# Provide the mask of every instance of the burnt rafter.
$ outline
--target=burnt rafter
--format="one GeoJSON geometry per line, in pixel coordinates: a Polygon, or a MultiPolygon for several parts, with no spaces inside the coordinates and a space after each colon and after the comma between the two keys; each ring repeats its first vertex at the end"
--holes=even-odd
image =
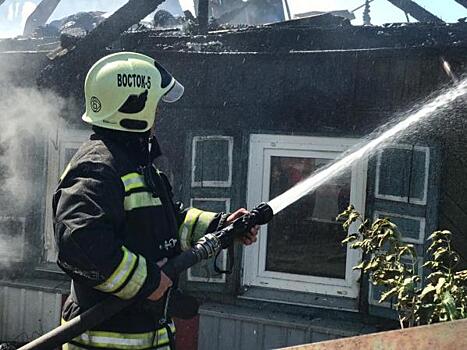
{"type": "Polygon", "coordinates": [[[42,26],[44,26],[60,2],[62,0],[42,0],[37,6],[36,8],[27,19],[24,27],[23,36],[30,36],[34,34],[35,30],[42,26]]]}
{"type": "Polygon", "coordinates": [[[130,0],[99,25],[87,35],[76,42],[75,46],[69,50],[62,50],[48,66],[44,68],[38,81],[40,85],[59,90],[63,93],[69,92],[68,85],[71,85],[71,79],[63,79],[64,76],[75,77],[78,79],[84,79],[85,72],[91,67],[83,64],[83,57],[86,57],[85,62],[93,62],[101,57],[105,48],[118,39],[122,33],[154,11],[166,0],[130,0]]]}
{"type": "Polygon", "coordinates": [[[199,0],[198,3],[198,21],[199,31],[202,35],[203,34],[207,33],[208,29],[209,15],[209,0],[199,0]]]}
{"type": "Polygon", "coordinates": [[[467,0],[455,0],[456,2],[463,6],[467,8],[467,0]]]}
{"type": "Polygon", "coordinates": [[[417,20],[421,22],[425,22],[438,23],[440,24],[445,23],[444,21],[430,12],[413,1],[409,0],[386,0],[395,6],[399,8],[403,11],[409,14],[417,20]]]}
{"type": "Polygon", "coordinates": [[[156,9],[161,4],[166,0],[130,0],[107,19],[97,26],[96,28],[83,38],[77,42],[74,52],[78,52],[81,50],[86,50],[91,47],[94,48],[103,48],[119,38],[120,34],[127,30],[133,25],[137,23],[156,9]]]}

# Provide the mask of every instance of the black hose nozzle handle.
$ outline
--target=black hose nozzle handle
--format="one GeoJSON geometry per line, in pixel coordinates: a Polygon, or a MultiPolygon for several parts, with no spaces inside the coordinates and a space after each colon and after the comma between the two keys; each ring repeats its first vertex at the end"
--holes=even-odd
{"type": "Polygon", "coordinates": [[[219,237],[221,244],[223,250],[233,244],[234,239],[246,234],[251,228],[257,225],[262,225],[267,223],[271,221],[274,215],[272,208],[268,204],[264,202],[260,204],[249,213],[242,216],[215,234],[219,237]]]}

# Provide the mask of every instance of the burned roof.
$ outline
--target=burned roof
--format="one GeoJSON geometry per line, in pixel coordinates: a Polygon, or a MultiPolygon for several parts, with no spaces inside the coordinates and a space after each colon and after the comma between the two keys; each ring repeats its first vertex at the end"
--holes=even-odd
{"type": "Polygon", "coordinates": [[[127,50],[179,50],[215,52],[223,51],[236,52],[281,52],[319,50],[369,49],[380,48],[402,48],[419,47],[432,48],[455,47],[467,47],[467,23],[461,22],[452,24],[440,23],[397,23],[380,26],[354,26],[345,18],[325,14],[309,18],[292,20],[268,25],[235,27],[229,26],[219,28],[204,35],[190,35],[180,29],[160,31],[152,30],[125,32],[121,38],[121,48],[127,50]]]}

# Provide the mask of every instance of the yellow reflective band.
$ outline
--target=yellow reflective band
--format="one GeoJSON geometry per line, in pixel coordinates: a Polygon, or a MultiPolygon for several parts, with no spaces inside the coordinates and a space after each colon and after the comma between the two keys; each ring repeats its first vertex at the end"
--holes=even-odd
{"type": "MultiPolygon", "coordinates": [[[[169,341],[167,331],[164,327],[156,331],[141,333],[121,333],[101,331],[88,331],[73,339],[77,343],[92,347],[97,347],[117,349],[136,349],[140,350],[145,349],[153,349],[156,345],[156,347],[168,345],[169,341]]],[[[175,328],[172,322],[170,326],[173,334],[175,334],[175,328]]]]}
{"type": "Polygon", "coordinates": [[[124,202],[124,211],[130,211],[137,208],[147,207],[154,206],[161,206],[162,204],[160,198],[154,198],[151,192],[137,192],[129,195],[125,197],[124,202]]]}
{"type": "Polygon", "coordinates": [[[181,245],[181,250],[185,251],[191,248],[193,229],[199,216],[203,213],[201,210],[194,208],[190,208],[187,213],[184,220],[179,229],[179,238],[181,245]]]}
{"type": "MultiPolygon", "coordinates": [[[[156,346],[164,345],[169,343],[169,338],[168,333],[166,328],[163,328],[158,330],[156,336],[154,344],[156,346]]],[[[175,328],[175,325],[172,321],[169,325],[171,330],[174,335],[176,330],[175,328]]]]}
{"type": "Polygon", "coordinates": [[[128,277],[133,269],[137,259],[136,255],[128,250],[126,247],[122,246],[123,256],[122,260],[118,266],[112,274],[106,281],[95,287],[97,289],[103,292],[111,293],[121,287],[128,277]]]}
{"type": "Polygon", "coordinates": [[[144,176],[139,174],[140,173],[133,172],[121,177],[125,190],[125,192],[127,192],[133,189],[145,187],[144,176]]]}
{"type": "Polygon", "coordinates": [[[68,163],[65,169],[60,177],[60,181],[62,181],[65,177],[69,171],[71,167],[71,163],[68,163]]]}
{"type": "Polygon", "coordinates": [[[67,343],[62,345],[62,350],[81,350],[86,349],[85,347],[77,346],[73,344],[67,343]]]}
{"type": "Polygon", "coordinates": [[[147,269],[146,260],[143,256],[139,255],[138,265],[135,270],[131,278],[123,288],[123,289],[118,292],[113,294],[123,299],[130,299],[134,297],[138,293],[145,281],[147,276],[147,269]]]}
{"type": "Polygon", "coordinates": [[[193,243],[197,241],[207,233],[206,231],[216,215],[216,213],[212,212],[202,212],[202,213],[199,217],[196,223],[193,234],[191,239],[193,243]]]}

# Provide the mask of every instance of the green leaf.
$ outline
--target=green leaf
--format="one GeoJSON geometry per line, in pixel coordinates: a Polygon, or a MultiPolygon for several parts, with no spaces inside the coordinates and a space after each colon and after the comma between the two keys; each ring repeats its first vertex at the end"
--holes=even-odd
{"type": "Polygon", "coordinates": [[[353,249],[357,249],[362,247],[363,243],[362,241],[357,241],[359,242],[352,243],[351,248],[353,249]]]}
{"type": "Polygon", "coordinates": [[[353,267],[353,271],[354,270],[364,269],[364,268],[366,264],[366,262],[362,261],[361,263],[353,267]]]}
{"type": "Polygon", "coordinates": [[[444,240],[438,239],[434,241],[433,242],[427,249],[428,252],[430,252],[434,250],[439,246],[443,245],[447,242],[444,240]]]}
{"type": "Polygon", "coordinates": [[[438,282],[435,288],[437,294],[441,294],[442,289],[446,282],[446,278],[442,277],[441,276],[438,280],[438,282]]]}
{"type": "Polygon", "coordinates": [[[357,240],[355,239],[358,239],[358,234],[355,233],[348,236],[348,237],[341,241],[343,242],[340,243],[344,244],[348,244],[347,243],[357,240]]]}
{"type": "Polygon", "coordinates": [[[382,303],[386,301],[390,298],[394,296],[398,293],[399,289],[399,287],[395,287],[390,290],[386,292],[382,293],[381,297],[380,298],[379,303],[382,303]]]}
{"type": "Polygon", "coordinates": [[[432,273],[427,276],[427,279],[434,283],[441,277],[442,277],[446,274],[443,272],[437,271],[432,273]]]}
{"type": "Polygon", "coordinates": [[[426,286],[422,291],[420,295],[420,299],[423,299],[428,295],[435,292],[436,291],[436,287],[430,284],[431,285],[426,286]]]}
{"type": "Polygon", "coordinates": [[[453,234],[451,232],[447,230],[442,230],[444,231],[436,231],[431,234],[428,238],[428,240],[432,240],[442,238],[451,238],[449,237],[453,234]]]}
{"type": "Polygon", "coordinates": [[[443,305],[450,320],[454,320],[458,318],[458,314],[455,301],[453,297],[449,291],[447,291],[443,293],[442,301],[442,305],[443,305]]]}
{"type": "Polygon", "coordinates": [[[441,260],[441,258],[445,256],[445,255],[449,253],[448,249],[443,247],[441,247],[437,249],[433,255],[434,260],[437,261],[441,260]]]}
{"type": "Polygon", "coordinates": [[[464,270],[456,272],[455,276],[457,277],[455,278],[458,278],[462,280],[467,280],[467,270],[464,270]]]}

